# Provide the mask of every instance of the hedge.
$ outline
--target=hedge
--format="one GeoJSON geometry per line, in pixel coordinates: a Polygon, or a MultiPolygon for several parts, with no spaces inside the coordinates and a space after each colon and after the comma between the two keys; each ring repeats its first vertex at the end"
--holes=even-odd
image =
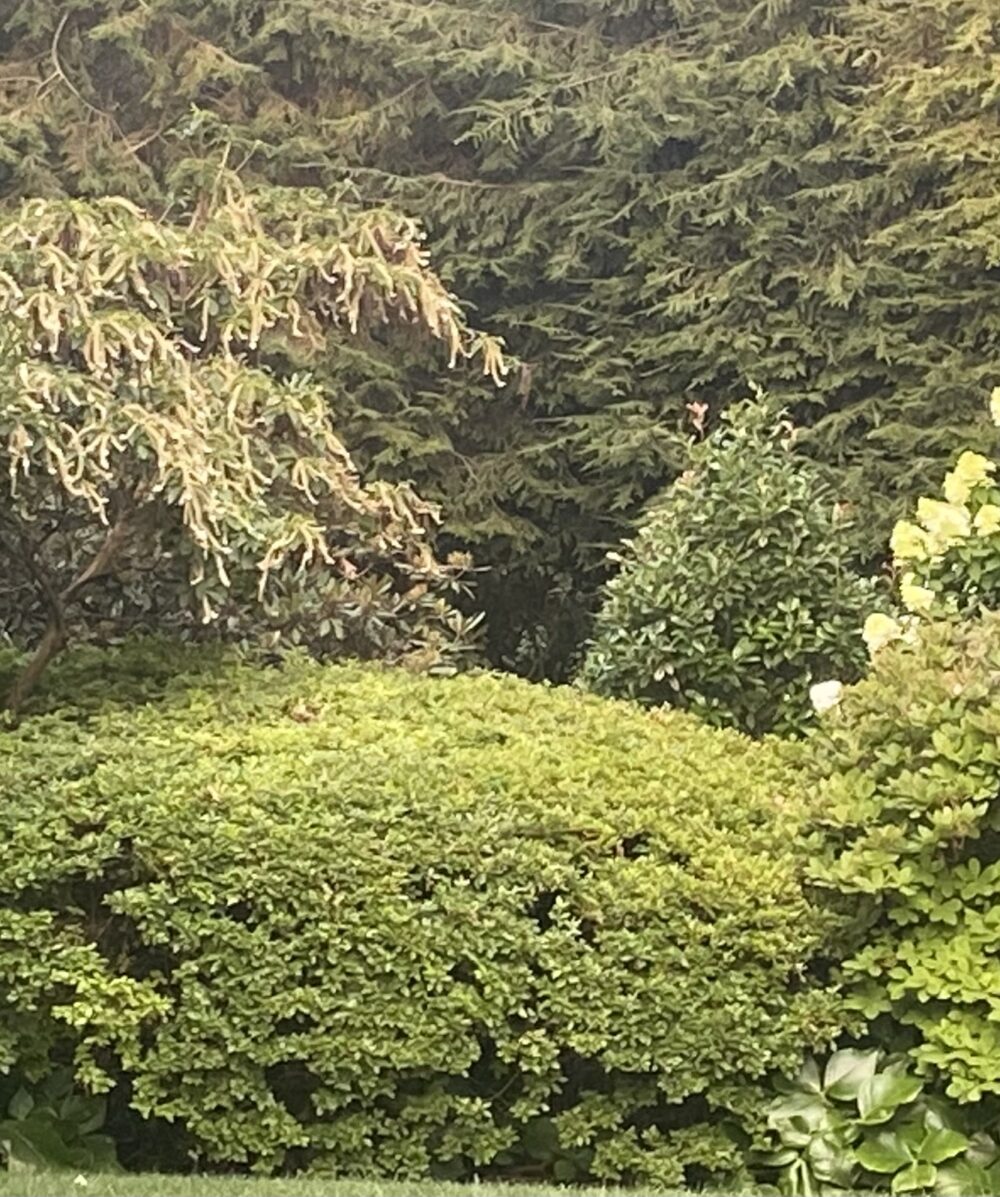
{"type": "Polygon", "coordinates": [[[580,693],[481,674],[439,680],[366,666],[321,666],[296,658],[268,670],[221,657],[151,670],[149,645],[68,659],[34,714],[0,741],[0,1060],[30,1070],[71,1049],[79,1079],[149,1118],[176,1122],[184,1144],[203,1165],[273,1170],[312,1167],[350,1174],[589,1177],[664,1185],[739,1173],[739,1127],[754,1127],[757,1077],[797,1065],[804,1045],[828,1041],[838,1026],[839,1002],[808,972],[827,926],[803,895],[797,832],[805,804],[778,747],[700,725],[685,713],[652,714],[580,693]],[[139,701],[123,701],[137,678],[139,701]]]}

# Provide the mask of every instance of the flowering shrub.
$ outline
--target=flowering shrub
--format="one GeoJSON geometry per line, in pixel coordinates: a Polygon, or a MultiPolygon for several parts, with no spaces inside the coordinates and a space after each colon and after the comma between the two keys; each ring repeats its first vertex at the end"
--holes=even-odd
{"type": "MultiPolygon", "coordinates": [[[[923,497],[918,501],[915,521],[901,519],[894,528],[891,545],[900,601],[907,614],[899,622],[883,615],[872,615],[865,624],[865,639],[871,653],[904,635],[918,619],[963,615],[1000,606],[1000,480],[997,462],[974,451],[963,452],[943,484],[943,499],[923,497]]],[[[994,424],[1000,425],[1000,386],[992,391],[989,407],[994,424]]]]}
{"type": "Polygon", "coordinates": [[[906,639],[878,651],[867,679],[845,689],[837,709],[825,715],[799,758],[804,784],[814,792],[817,831],[811,872],[820,890],[850,920],[840,969],[848,1005],[869,1021],[880,1019],[875,1031],[881,1043],[906,1046],[920,1076],[943,1082],[948,1096],[966,1104],[1000,1097],[1000,917],[1000,611],[971,620],[915,620],[906,639]]]}

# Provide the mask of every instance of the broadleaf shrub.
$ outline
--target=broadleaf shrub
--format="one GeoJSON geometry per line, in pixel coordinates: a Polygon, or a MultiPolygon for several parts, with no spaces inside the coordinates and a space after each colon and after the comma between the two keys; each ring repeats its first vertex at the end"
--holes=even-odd
{"type": "Polygon", "coordinates": [[[845,949],[843,971],[850,988],[850,1004],[870,1018],[881,1017],[886,1042],[896,1029],[910,1035],[912,1055],[921,1073],[942,1075],[949,1095],[966,1102],[1000,1092],[1000,730],[1000,613],[965,622],[920,622],[909,639],[884,646],[875,654],[869,678],[846,690],[802,755],[806,784],[815,784],[819,826],[816,877],[830,897],[853,916],[854,933],[845,949]]]}
{"type": "Polygon", "coordinates": [[[812,720],[809,686],[834,676],[848,681],[861,675],[866,655],[858,628],[878,603],[875,583],[854,571],[849,519],[817,466],[789,450],[786,427],[776,423],[766,404],[748,403],[728,414],[721,427],[695,450],[693,466],[651,510],[619,558],[622,570],[609,584],[581,676],[584,684],[600,693],[693,709],[711,723],[733,726],[752,733],[798,731],[812,720]]]}
{"type": "Polygon", "coordinates": [[[779,1081],[780,1094],[770,1106],[768,1119],[773,1149],[758,1158],[761,1178],[773,1181],[786,1197],[805,1197],[820,1193],[932,1191],[942,1197],[980,1197],[1000,1191],[1000,1147],[986,1128],[996,1129],[997,1103],[989,1102],[965,1108],[926,1092],[922,1080],[910,1074],[907,1059],[887,1057],[878,1049],[845,1048],[831,1054],[822,1066],[811,1056],[794,1079],[779,1081]]]}
{"type": "MultiPolygon", "coordinates": [[[[899,637],[918,620],[970,615],[1000,607],[1000,480],[997,476],[997,462],[977,451],[965,450],[945,477],[940,497],[924,496],[917,502],[914,520],[898,520],[891,538],[893,572],[897,580],[900,603],[907,613],[902,622],[886,625],[878,640],[883,643],[899,637]]],[[[1000,386],[993,391],[989,405],[994,424],[1000,424],[1000,386]]],[[[983,447],[989,442],[984,429],[979,441],[983,447]]]]}
{"type": "MultiPolygon", "coordinates": [[[[0,736],[0,975],[0,1050],[8,1063],[73,1050],[78,1079],[149,1116],[178,1122],[202,1163],[265,1169],[315,1166],[351,1174],[531,1174],[561,1179],[595,1177],[674,1187],[692,1176],[741,1175],[740,1127],[751,1129],[762,1075],[796,1068],[805,1045],[827,1043],[840,1027],[840,1001],[809,973],[830,921],[803,897],[800,827],[806,802],[780,749],[671,711],[648,713],[581,693],[480,674],[441,680],[362,665],[322,666],[292,657],[281,668],[254,669],[223,657],[141,690],[142,704],[56,705],[42,694],[19,727],[0,736]]],[[[139,645],[101,659],[105,678],[143,676],[130,656],[151,651],[139,645]]],[[[75,689],[91,694],[72,656],[53,671],[48,694],[75,668],[75,689]]]]}
{"type": "Polygon", "coordinates": [[[70,1071],[61,1067],[52,1071],[41,1080],[34,1083],[15,1073],[0,1077],[0,1167],[13,1173],[38,1169],[112,1172],[119,1170],[111,1137],[101,1133],[105,1116],[105,1099],[82,1094],[74,1088],[70,1071]]]}

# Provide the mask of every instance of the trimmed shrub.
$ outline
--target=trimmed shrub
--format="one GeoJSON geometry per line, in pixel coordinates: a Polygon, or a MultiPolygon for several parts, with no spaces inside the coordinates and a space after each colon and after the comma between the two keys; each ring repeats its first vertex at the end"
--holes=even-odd
{"type": "MultiPolygon", "coordinates": [[[[46,1053],[73,1051],[78,1079],[149,1117],[177,1121],[201,1161],[268,1169],[312,1166],[352,1174],[469,1175],[474,1171],[568,1179],[591,1176],[669,1186],[708,1175],[740,1174],[737,1128],[764,1116],[755,1082],[769,1070],[795,1068],[806,1045],[829,1041],[839,1025],[839,1002],[807,972],[827,925],[803,896],[796,834],[805,804],[777,747],[705,727],[682,713],[650,714],[583,694],[490,675],[434,679],[366,666],[321,666],[297,659],[260,671],[223,659],[143,691],[144,705],[47,709],[0,738],[0,1061],[41,1069],[46,1053]]],[[[104,674],[139,674],[128,654],[105,659],[104,674]]]]}
{"type": "Polygon", "coordinates": [[[787,426],[777,425],[765,404],[745,404],[725,419],[720,429],[695,450],[694,465],[650,511],[634,539],[625,543],[620,574],[610,582],[580,679],[596,692],[692,709],[714,724],[734,726],[751,733],[798,731],[812,720],[809,686],[833,676],[848,680],[861,676],[866,656],[859,629],[866,615],[878,605],[873,582],[855,573],[849,522],[818,466],[790,451],[787,426]]]}
{"type": "Polygon", "coordinates": [[[822,812],[820,840],[827,862],[816,870],[818,878],[854,916],[855,925],[842,970],[852,989],[851,1004],[869,1018],[888,1018],[882,1042],[894,1042],[893,1030],[903,1030],[920,1073],[942,1075],[949,1095],[966,1102],[1000,1092],[1000,635],[1000,614],[969,623],[925,623],[910,629],[910,639],[877,650],[869,678],[846,691],[808,747],[811,773],[818,783],[817,809],[822,812]]]}

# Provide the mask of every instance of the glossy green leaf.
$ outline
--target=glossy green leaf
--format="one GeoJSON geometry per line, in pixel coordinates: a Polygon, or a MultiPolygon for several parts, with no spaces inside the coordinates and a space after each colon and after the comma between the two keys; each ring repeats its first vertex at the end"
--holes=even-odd
{"type": "Polygon", "coordinates": [[[935,1193],[942,1197],[992,1197],[1000,1191],[996,1185],[996,1180],[987,1169],[964,1160],[955,1160],[938,1168],[934,1184],[935,1193]]]}
{"type": "Polygon", "coordinates": [[[913,1154],[902,1139],[892,1131],[881,1131],[864,1140],[856,1149],[857,1161],[865,1168],[876,1173],[894,1173],[913,1161],[913,1154]]]}
{"type": "Polygon", "coordinates": [[[967,1136],[952,1130],[942,1128],[931,1130],[927,1135],[920,1147],[918,1153],[919,1160],[937,1164],[948,1160],[966,1150],[970,1142],[967,1136]]]}
{"type": "Polygon", "coordinates": [[[813,1137],[806,1154],[812,1172],[821,1181],[843,1188],[849,1188],[854,1180],[855,1156],[848,1141],[842,1136],[826,1134],[813,1137]]]}
{"type": "Polygon", "coordinates": [[[935,1184],[937,1170],[933,1164],[916,1162],[909,1165],[894,1176],[891,1185],[891,1192],[898,1193],[930,1190],[935,1184]]]}
{"type": "Polygon", "coordinates": [[[887,1122],[899,1108],[915,1100],[922,1090],[923,1084],[919,1078],[884,1071],[864,1080],[859,1086],[857,1100],[861,1123],[868,1125],[887,1122]]]}
{"type": "Polygon", "coordinates": [[[862,1083],[875,1075],[879,1054],[878,1050],[843,1049],[832,1054],[827,1062],[823,1077],[823,1088],[831,1098],[841,1101],[848,1101],[857,1098],[862,1083]]]}

